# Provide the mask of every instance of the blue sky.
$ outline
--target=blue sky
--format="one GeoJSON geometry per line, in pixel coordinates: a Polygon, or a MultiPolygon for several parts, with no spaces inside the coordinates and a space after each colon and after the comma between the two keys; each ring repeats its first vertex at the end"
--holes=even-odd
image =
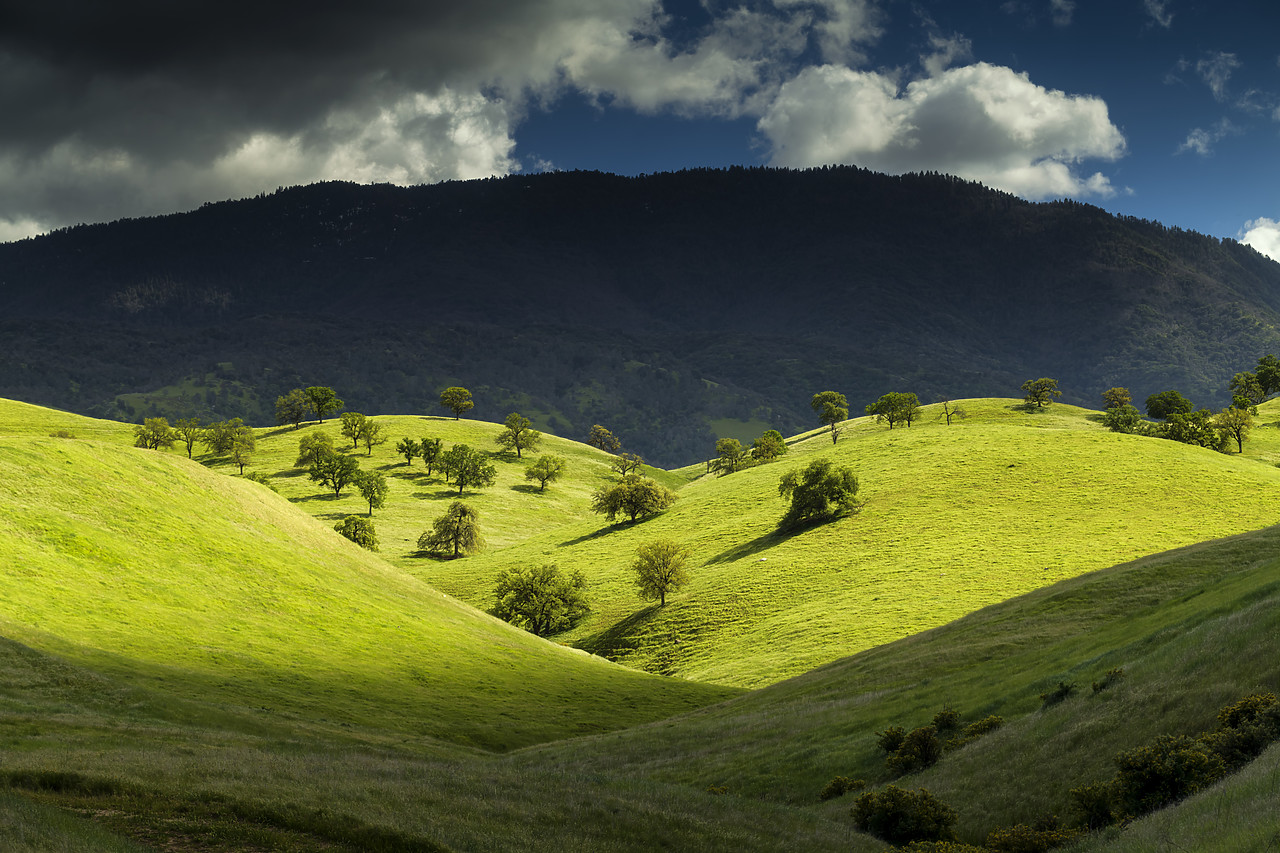
{"type": "Polygon", "coordinates": [[[221,2],[0,2],[0,239],[14,239],[62,225],[166,212],[321,179],[418,183],[552,169],[596,169],[626,174],[735,163],[800,167],[846,162],[885,172],[933,170],[954,173],[1033,199],[1072,197],[1112,210],[1250,243],[1280,259],[1280,4],[1238,0],[992,0],[985,2],[875,0],[416,0],[221,2]]]}

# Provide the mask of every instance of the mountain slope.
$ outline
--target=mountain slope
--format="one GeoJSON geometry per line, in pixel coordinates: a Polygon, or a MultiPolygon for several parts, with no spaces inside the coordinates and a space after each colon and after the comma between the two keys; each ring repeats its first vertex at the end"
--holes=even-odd
{"type": "Polygon", "coordinates": [[[128,419],[151,413],[237,416],[268,424],[275,397],[296,385],[329,384],[361,411],[420,411],[446,385],[460,383],[479,391],[474,416],[498,422],[515,407],[562,436],[583,437],[593,423],[606,423],[633,449],[664,465],[684,464],[709,452],[713,422],[736,418],[746,439],[757,421],[793,434],[812,422],[806,403],[815,391],[836,387],[859,407],[890,390],[914,390],[923,399],[1008,394],[1029,377],[1055,375],[1070,402],[1092,405],[1107,386],[1129,385],[1139,400],[1175,385],[1198,402],[1226,403],[1229,377],[1280,345],[1280,266],[1247,247],[1073,203],[1033,204],[972,184],[936,175],[883,176],[848,167],[801,172],[761,169],[704,170],[630,178],[588,173],[559,173],[411,188],[322,184],[204,208],[187,214],[79,228],[0,247],[5,322],[0,327],[0,394],[128,419]]]}

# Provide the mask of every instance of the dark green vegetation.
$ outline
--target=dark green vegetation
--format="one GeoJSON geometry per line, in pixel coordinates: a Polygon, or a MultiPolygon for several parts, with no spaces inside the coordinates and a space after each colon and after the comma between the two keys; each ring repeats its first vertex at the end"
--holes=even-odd
{"type": "MultiPolygon", "coordinates": [[[[1280,826],[1272,805],[1280,776],[1280,752],[1264,743],[1273,712],[1261,696],[1280,688],[1280,530],[1272,527],[1088,572],[1113,555],[1260,525],[1280,496],[1280,403],[1263,403],[1244,456],[1104,430],[1095,414],[1059,404],[1034,413],[1017,401],[963,401],[971,416],[948,427],[939,407],[924,407],[913,429],[888,431],[867,418],[846,424],[835,447],[825,427],[793,440],[787,459],[720,477],[646,469],[681,494],[679,503],[645,522],[611,527],[589,510],[593,488],[618,481],[603,453],[547,435],[547,449],[571,461],[566,477],[544,492],[524,481],[524,461],[498,462],[495,485],[472,495],[494,535],[485,555],[443,562],[413,557],[412,537],[453,502],[455,490],[386,446],[348,450],[388,477],[388,502],[378,515],[383,558],[341,539],[332,520],[366,510],[362,495],[329,496],[294,468],[300,436],[291,426],[259,432],[256,455],[283,496],[234,476],[235,462],[208,454],[189,462],[184,448],[135,449],[133,428],[0,401],[0,638],[0,848],[136,851],[135,841],[171,850],[886,850],[884,842],[855,828],[918,826],[972,845],[1026,843],[1075,834],[1084,802],[1113,813],[1144,796],[1130,782],[1167,755],[1189,769],[1171,807],[1084,837],[1083,850],[1209,850],[1268,850],[1280,826]],[[483,616],[396,567],[434,583],[472,575],[493,604],[493,568],[506,560],[545,567],[552,552],[570,579],[584,562],[587,594],[608,626],[618,609],[610,588],[628,586],[623,612],[675,630],[665,638],[619,623],[612,637],[638,644],[630,658],[651,667],[769,685],[751,692],[633,673],[483,616]],[[853,517],[775,539],[778,476],[822,458],[857,467],[866,507],[853,517]],[[636,604],[635,543],[675,537],[686,547],[690,582],[662,608],[636,604]],[[912,611],[937,626],[882,644],[857,638],[912,611]],[[781,681],[809,651],[827,664],[781,681]],[[888,763],[882,735],[898,726],[902,734],[888,763]],[[969,564],[954,542],[984,545],[969,564]],[[1052,553],[1063,567],[1044,577],[1052,553]]],[[[443,418],[380,418],[394,440],[405,433],[492,446],[501,427],[443,418]]],[[[340,436],[338,420],[301,431],[340,436]]]]}
{"type": "Polygon", "coordinates": [[[804,172],[759,169],[703,170],[630,178],[588,173],[557,173],[409,188],[324,184],[204,207],[188,214],[77,228],[0,248],[6,300],[0,326],[0,395],[136,422],[146,415],[275,424],[276,401],[296,388],[333,386],[356,412],[433,412],[445,388],[469,387],[475,406],[466,416],[496,422],[517,410],[544,432],[582,440],[594,424],[605,424],[626,447],[666,467],[704,459],[717,437],[748,441],[770,427],[792,435],[815,423],[807,403],[816,389],[839,389],[857,412],[891,388],[910,388],[922,400],[1010,394],[1028,377],[1054,376],[1067,403],[1094,406],[1101,388],[1128,386],[1136,401],[1173,386],[1215,411],[1229,403],[1228,382],[1260,352],[1280,351],[1280,266],[1247,247],[1069,202],[1033,204],[973,184],[935,175],[886,176],[842,167],[804,172]],[[739,432],[712,425],[734,420],[739,432]]]}

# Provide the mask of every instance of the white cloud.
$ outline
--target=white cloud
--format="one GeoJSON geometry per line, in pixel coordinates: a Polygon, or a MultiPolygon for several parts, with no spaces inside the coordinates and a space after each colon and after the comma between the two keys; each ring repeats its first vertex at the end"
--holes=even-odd
{"type": "Polygon", "coordinates": [[[921,64],[929,77],[937,76],[958,61],[970,59],[972,52],[972,42],[967,38],[956,33],[949,37],[934,34],[929,37],[930,48],[934,49],[932,53],[921,57],[921,64]]]}
{"type": "Polygon", "coordinates": [[[1076,168],[1085,159],[1115,160],[1124,154],[1125,138],[1110,121],[1105,103],[1093,97],[1072,96],[1032,84],[1026,74],[979,62],[913,82],[901,90],[887,76],[832,66],[806,69],[782,87],[775,102],[757,125],[772,145],[774,164],[792,166],[850,163],[893,173],[930,169],[948,172],[1031,198],[1114,194],[1108,179],[1098,173],[1083,177],[1076,168]]]}
{"type": "Polygon", "coordinates": [[[1216,100],[1223,101],[1227,95],[1226,88],[1233,72],[1242,65],[1234,53],[1218,52],[1207,55],[1196,63],[1196,70],[1212,92],[1216,100]]]}
{"type": "Polygon", "coordinates": [[[1239,134],[1240,130],[1228,118],[1223,118],[1210,128],[1196,128],[1191,131],[1185,141],[1176,149],[1175,154],[1180,154],[1190,152],[1203,156],[1211,155],[1216,144],[1229,136],[1239,134]]]}
{"type": "Polygon", "coordinates": [[[1144,8],[1155,24],[1165,28],[1170,28],[1172,24],[1173,14],[1169,8],[1170,4],[1169,0],[1144,0],[1144,8]]]}
{"type": "Polygon", "coordinates": [[[1245,223],[1239,240],[1276,261],[1280,261],[1280,222],[1263,217],[1245,223]]]}

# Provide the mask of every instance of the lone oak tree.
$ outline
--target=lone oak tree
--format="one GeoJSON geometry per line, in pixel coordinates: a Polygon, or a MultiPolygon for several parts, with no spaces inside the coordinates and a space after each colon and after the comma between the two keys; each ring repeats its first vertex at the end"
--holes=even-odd
{"type": "Polygon", "coordinates": [[[658,599],[661,606],[665,606],[665,595],[684,587],[691,580],[687,568],[688,550],[671,540],[656,540],[639,546],[636,558],[631,567],[636,576],[635,580],[642,600],[658,599]]]}
{"type": "Polygon", "coordinates": [[[519,414],[513,412],[506,417],[504,424],[504,431],[496,437],[496,443],[505,450],[515,450],[518,459],[522,458],[522,450],[527,449],[532,450],[536,449],[542,438],[541,432],[533,428],[530,420],[519,414]]]}
{"type": "Polygon", "coordinates": [[[1024,399],[1028,406],[1034,405],[1037,409],[1045,407],[1056,398],[1061,396],[1061,392],[1058,388],[1056,379],[1043,377],[1024,382],[1021,388],[1025,395],[1024,399]]]}
{"type": "Polygon", "coordinates": [[[633,523],[638,517],[653,515],[669,507],[679,496],[654,481],[636,474],[627,474],[615,485],[597,490],[592,496],[592,510],[599,514],[604,514],[610,523],[620,516],[625,516],[633,523]]]}
{"type": "Polygon", "coordinates": [[[566,463],[563,458],[553,455],[543,455],[525,470],[525,479],[539,481],[540,485],[539,491],[545,491],[547,484],[559,478],[565,470],[566,463]]]}
{"type": "Polygon", "coordinates": [[[447,388],[441,393],[439,401],[441,406],[453,412],[455,420],[460,419],[461,415],[474,407],[471,392],[465,388],[455,386],[447,388]]]}
{"type": "Polygon", "coordinates": [[[829,460],[817,459],[801,470],[788,472],[780,479],[779,496],[791,500],[791,506],[779,523],[781,529],[793,529],[809,523],[835,518],[850,512],[856,507],[856,495],[860,484],[850,468],[844,467],[837,468],[829,460]]]}
{"type": "Polygon", "coordinates": [[[494,615],[539,636],[544,636],[565,630],[589,611],[585,595],[586,580],[578,569],[565,574],[554,563],[535,567],[511,567],[500,572],[496,582],[494,615]]]}
{"type": "Polygon", "coordinates": [[[844,395],[834,391],[824,391],[815,394],[811,400],[811,407],[818,416],[821,423],[829,425],[833,444],[837,441],[839,432],[838,423],[847,420],[849,415],[847,399],[844,395]]]}
{"type": "Polygon", "coordinates": [[[483,546],[483,540],[478,529],[478,512],[461,501],[454,500],[444,514],[433,522],[433,529],[422,534],[417,542],[420,550],[441,554],[449,554],[454,558],[480,550],[483,546]]]}

